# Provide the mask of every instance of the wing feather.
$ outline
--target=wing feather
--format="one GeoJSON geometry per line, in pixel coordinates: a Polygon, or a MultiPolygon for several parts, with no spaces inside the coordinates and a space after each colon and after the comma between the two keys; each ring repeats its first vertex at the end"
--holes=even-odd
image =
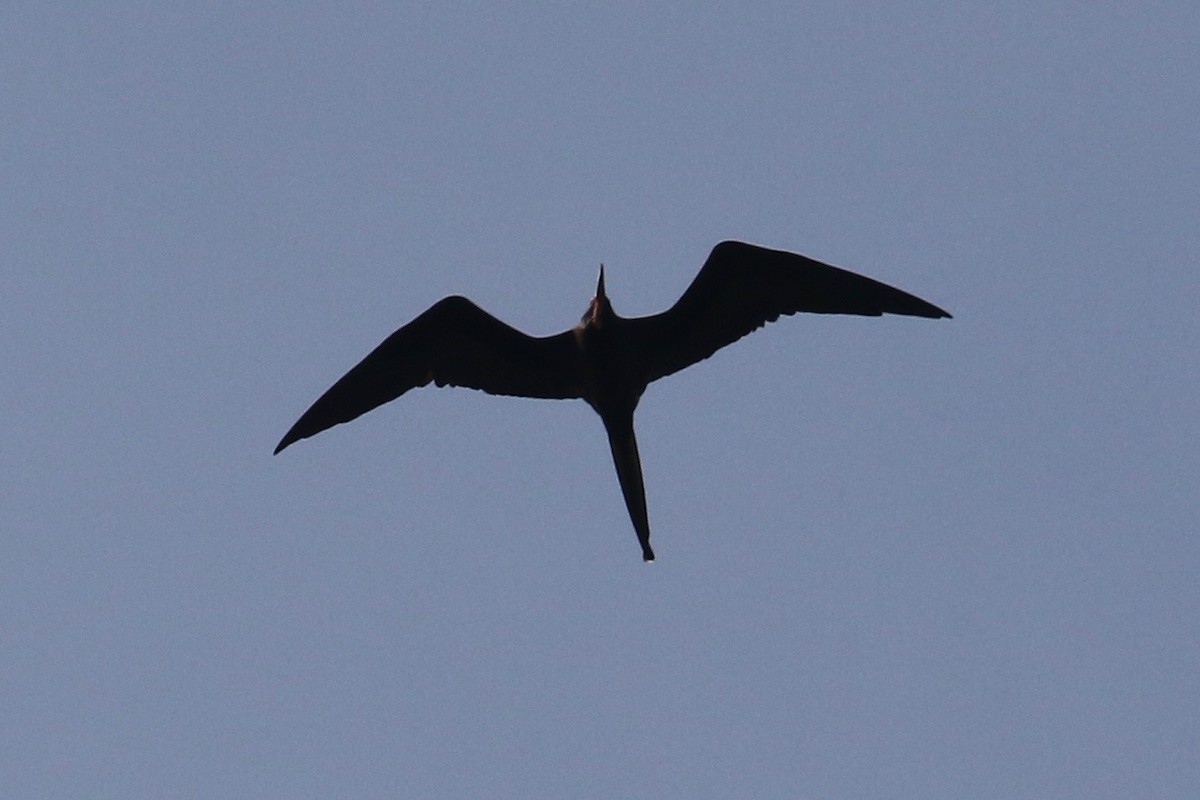
{"type": "Polygon", "coordinates": [[[408,390],[430,384],[468,387],[496,394],[538,398],[565,399],[581,396],[577,349],[571,330],[549,337],[530,337],[495,318],[464,297],[454,296],[441,300],[411,322],[393,333],[321,396],[290,429],[277,446],[275,454],[296,441],[351,420],[404,394],[408,390]]]}
{"type": "Polygon", "coordinates": [[[800,312],[878,316],[884,313],[947,319],[950,314],[920,298],[867,277],[796,254],[728,240],[715,246],[696,278],[672,308],[660,314],[631,320],[637,341],[641,369],[648,382],[673,373],[706,358],[726,346],[779,317],[800,312]]]}

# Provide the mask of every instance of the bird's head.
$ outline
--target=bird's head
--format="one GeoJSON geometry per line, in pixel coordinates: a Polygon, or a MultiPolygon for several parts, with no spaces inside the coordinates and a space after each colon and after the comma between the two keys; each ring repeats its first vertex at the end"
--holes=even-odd
{"type": "Polygon", "coordinates": [[[595,296],[590,303],[588,308],[581,320],[584,324],[596,327],[602,325],[604,320],[613,314],[612,307],[605,293],[604,270],[603,265],[601,265],[595,296]]]}

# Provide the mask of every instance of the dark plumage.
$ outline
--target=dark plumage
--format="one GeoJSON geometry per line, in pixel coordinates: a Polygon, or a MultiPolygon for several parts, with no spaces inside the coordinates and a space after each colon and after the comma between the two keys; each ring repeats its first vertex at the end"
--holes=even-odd
{"type": "Polygon", "coordinates": [[[597,411],[606,427],[620,485],[646,561],[653,560],[641,469],[633,426],[633,413],[648,384],[697,362],[778,317],[799,312],[878,316],[885,313],[944,319],[951,315],[922,299],[869,278],[800,255],[729,241],[717,245],[688,289],[668,311],[648,317],[623,318],[615,314],[605,293],[603,267],[594,298],[578,326],[549,337],[531,337],[501,322],[459,295],[445,298],[387,338],[318,399],[291,428],[275,448],[276,454],[294,442],[355,418],[415,388],[429,384],[471,387],[495,394],[554,399],[582,398],[597,411]]]}

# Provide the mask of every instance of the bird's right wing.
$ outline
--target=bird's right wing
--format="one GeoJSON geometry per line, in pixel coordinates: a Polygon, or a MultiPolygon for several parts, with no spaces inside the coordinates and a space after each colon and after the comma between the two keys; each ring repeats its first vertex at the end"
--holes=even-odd
{"type": "Polygon", "coordinates": [[[455,296],[445,298],[387,338],[318,399],[291,428],[275,449],[275,454],[296,441],[351,420],[415,388],[429,384],[460,386],[483,390],[493,394],[555,399],[578,398],[581,392],[577,348],[571,331],[541,338],[528,336],[488,314],[466,298],[455,296]]]}
{"type": "Polygon", "coordinates": [[[861,275],[796,254],[728,240],[715,246],[696,278],[672,308],[657,315],[629,320],[641,375],[648,382],[669,375],[712,355],[720,349],[783,315],[805,312],[878,316],[885,313],[937,318],[950,317],[947,312],[913,295],[861,275]]]}

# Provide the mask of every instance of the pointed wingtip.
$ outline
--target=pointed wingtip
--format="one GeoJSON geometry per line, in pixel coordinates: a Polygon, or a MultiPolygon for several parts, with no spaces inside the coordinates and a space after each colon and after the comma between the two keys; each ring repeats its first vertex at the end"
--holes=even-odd
{"type": "Polygon", "coordinates": [[[934,319],[953,319],[952,315],[943,309],[933,304],[914,295],[910,295],[911,299],[915,301],[907,311],[901,311],[900,313],[934,319]]]}
{"type": "Polygon", "coordinates": [[[604,265],[601,263],[596,292],[596,296],[602,298],[605,296],[605,288],[604,265]]]}
{"type": "Polygon", "coordinates": [[[311,408],[287,431],[274,450],[272,455],[277,455],[282,451],[291,445],[303,439],[310,437],[324,428],[313,429],[313,424],[308,420],[311,408]]]}

